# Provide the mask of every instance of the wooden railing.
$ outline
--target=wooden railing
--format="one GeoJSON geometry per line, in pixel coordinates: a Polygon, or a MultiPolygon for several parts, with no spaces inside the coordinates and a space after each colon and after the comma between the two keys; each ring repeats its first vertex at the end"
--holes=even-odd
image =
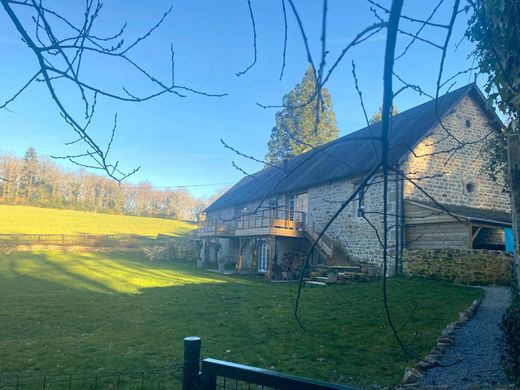
{"type": "Polygon", "coordinates": [[[200,222],[199,222],[197,231],[196,235],[234,235],[235,225],[234,221],[227,221],[225,222],[221,220],[217,219],[212,219],[200,222]]]}
{"type": "MultiPolygon", "coordinates": [[[[207,220],[199,223],[199,228],[196,234],[199,236],[235,236],[261,234],[283,235],[296,237],[305,234],[312,243],[318,238],[321,231],[321,227],[317,225],[311,215],[298,211],[294,212],[290,212],[283,210],[267,209],[263,209],[249,214],[245,214],[234,219],[226,221],[215,219],[207,220]]],[[[334,244],[331,237],[325,233],[320,239],[317,244],[319,250],[326,256],[332,256],[334,244]]]]}
{"type": "Polygon", "coordinates": [[[77,246],[100,247],[136,247],[166,244],[172,237],[164,235],[159,235],[156,237],[151,237],[131,235],[108,235],[70,234],[0,234],[0,245],[41,245],[64,246],[77,246]]]}
{"type": "MultiPolygon", "coordinates": [[[[305,226],[305,230],[311,242],[314,242],[318,237],[321,232],[321,228],[318,228],[312,216],[313,215],[307,215],[305,226]]],[[[331,256],[333,252],[333,241],[330,236],[324,233],[321,237],[317,244],[319,250],[323,252],[327,256],[331,256]]]]}
{"type": "Polygon", "coordinates": [[[272,209],[264,209],[250,214],[245,214],[237,219],[236,229],[239,230],[266,228],[276,228],[294,230],[304,227],[305,223],[306,213],[297,211],[293,212],[289,212],[272,209]]]}
{"type": "Polygon", "coordinates": [[[289,212],[272,209],[264,209],[251,213],[242,215],[230,220],[224,221],[220,219],[210,219],[199,223],[199,227],[196,234],[199,236],[239,236],[245,232],[253,233],[257,230],[259,234],[278,234],[284,231],[291,232],[304,231],[306,218],[306,213],[297,211],[295,212],[289,212]]]}

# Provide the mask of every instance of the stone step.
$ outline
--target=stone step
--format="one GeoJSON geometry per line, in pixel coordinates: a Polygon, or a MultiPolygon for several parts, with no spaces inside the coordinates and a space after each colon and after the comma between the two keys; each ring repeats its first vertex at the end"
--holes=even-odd
{"type": "Polygon", "coordinates": [[[325,283],[317,281],[312,281],[312,280],[310,281],[305,281],[305,286],[312,287],[325,287],[328,285],[325,283]]]}
{"type": "Polygon", "coordinates": [[[341,272],[360,273],[361,273],[361,266],[357,266],[351,265],[353,266],[334,266],[328,267],[326,268],[332,270],[330,271],[341,272]]]}
{"type": "Polygon", "coordinates": [[[318,277],[314,277],[313,280],[316,281],[325,283],[329,283],[330,281],[328,277],[316,276],[318,277]]]}
{"type": "Polygon", "coordinates": [[[338,272],[338,276],[341,277],[347,277],[345,278],[351,277],[355,277],[359,276],[366,275],[365,273],[357,272],[338,272]]]}

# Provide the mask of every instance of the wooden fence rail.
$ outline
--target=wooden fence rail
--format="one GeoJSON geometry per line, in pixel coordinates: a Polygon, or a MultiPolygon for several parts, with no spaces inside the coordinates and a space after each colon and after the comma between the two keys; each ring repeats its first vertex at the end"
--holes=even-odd
{"type": "Polygon", "coordinates": [[[75,235],[57,234],[0,234],[0,244],[9,245],[47,245],[70,246],[114,247],[133,247],[159,245],[166,245],[174,237],[162,235],[155,237],[151,237],[128,235],[99,235],[79,234],[75,235]]]}

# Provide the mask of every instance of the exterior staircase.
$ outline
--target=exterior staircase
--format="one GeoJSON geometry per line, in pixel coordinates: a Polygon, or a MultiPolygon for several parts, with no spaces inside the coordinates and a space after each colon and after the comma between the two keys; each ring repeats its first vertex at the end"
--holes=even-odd
{"type": "Polygon", "coordinates": [[[355,281],[360,282],[368,281],[373,279],[374,275],[369,274],[365,268],[359,265],[348,265],[346,266],[324,266],[316,267],[311,273],[309,278],[304,279],[304,283],[306,287],[325,287],[330,284],[348,284],[355,281]]]}
{"type": "MultiPolygon", "coordinates": [[[[334,246],[333,241],[330,236],[325,233],[316,244],[316,248],[320,253],[324,259],[329,259],[333,256],[334,250],[334,246]]],[[[321,231],[318,230],[312,217],[309,213],[308,215],[307,213],[304,228],[305,226],[305,233],[308,240],[312,243],[314,243],[318,237],[321,231]]]]}

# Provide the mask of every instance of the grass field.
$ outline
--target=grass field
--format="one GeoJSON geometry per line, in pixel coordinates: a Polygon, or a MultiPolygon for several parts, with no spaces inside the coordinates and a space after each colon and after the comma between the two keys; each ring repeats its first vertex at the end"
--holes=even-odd
{"type": "Polygon", "coordinates": [[[95,235],[104,234],[115,234],[149,236],[156,236],[157,234],[182,235],[193,229],[193,225],[185,222],[166,219],[128,216],[66,210],[20,206],[0,205],[0,234],[91,234],[95,235]]]}
{"type": "MultiPolygon", "coordinates": [[[[138,254],[81,254],[41,252],[0,255],[0,372],[4,374],[25,372],[57,373],[150,369],[181,361],[183,337],[190,335],[201,335],[203,355],[322,379],[358,385],[395,384],[402,378],[403,369],[413,363],[398,347],[387,326],[382,304],[381,282],[339,285],[304,290],[300,315],[306,330],[299,329],[293,317],[289,285],[269,283],[252,277],[225,276],[195,269],[191,264],[150,262],[138,254]]],[[[421,357],[427,353],[445,325],[457,318],[457,314],[479,296],[479,290],[435,281],[396,278],[390,281],[389,300],[394,318],[404,340],[409,342],[421,357]]]]}

